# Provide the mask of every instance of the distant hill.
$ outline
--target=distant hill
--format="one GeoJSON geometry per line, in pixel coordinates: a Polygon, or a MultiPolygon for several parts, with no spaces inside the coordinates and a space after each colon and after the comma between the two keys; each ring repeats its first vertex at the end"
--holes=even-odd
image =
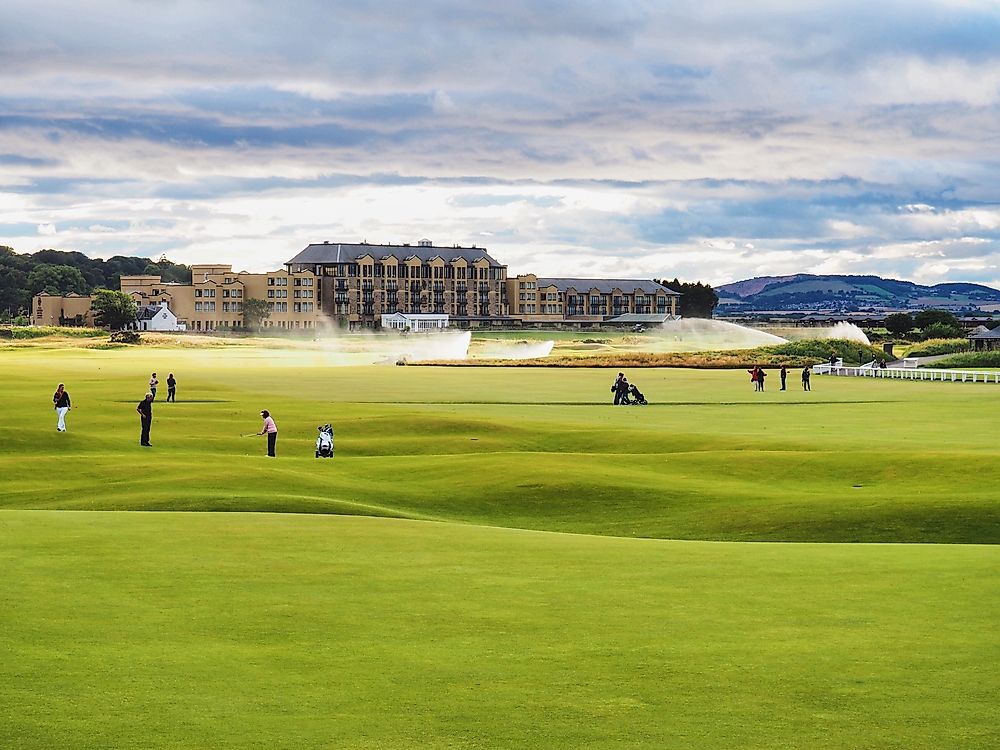
{"type": "Polygon", "coordinates": [[[974,283],[944,283],[930,286],[869,275],[825,275],[798,274],[789,276],[758,277],[715,287],[720,299],[718,310],[722,314],[739,310],[814,311],[873,311],[938,308],[954,311],[976,311],[983,305],[1000,305],[1000,290],[974,283]]]}

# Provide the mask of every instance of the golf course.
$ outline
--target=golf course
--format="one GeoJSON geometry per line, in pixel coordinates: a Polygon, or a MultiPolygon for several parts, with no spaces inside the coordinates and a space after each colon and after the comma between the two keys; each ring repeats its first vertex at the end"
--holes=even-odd
{"type": "Polygon", "coordinates": [[[279,345],[90,347],[50,342],[0,347],[0,748],[813,748],[997,748],[1000,688],[1000,448],[994,428],[1000,385],[815,377],[807,393],[792,370],[784,392],[773,369],[763,393],[754,392],[744,369],[630,368],[649,405],[614,407],[609,389],[618,368],[352,365],[322,349],[279,345]],[[137,406],[154,371],[162,384],[153,408],[151,448],[140,447],[137,406]],[[73,399],[65,433],[57,432],[51,394],[61,381],[73,399]],[[259,412],[267,408],[278,426],[277,458],[266,458],[259,412]],[[317,426],[334,425],[336,458],[314,459],[317,426]],[[168,372],[177,377],[177,403],[164,403],[168,372]]]}

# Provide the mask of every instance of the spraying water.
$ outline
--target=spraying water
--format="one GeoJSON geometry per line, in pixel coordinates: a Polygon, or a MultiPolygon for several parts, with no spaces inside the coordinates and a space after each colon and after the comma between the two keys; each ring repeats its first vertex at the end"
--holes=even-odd
{"type": "Polygon", "coordinates": [[[519,360],[544,358],[550,354],[554,346],[555,341],[549,340],[541,342],[518,342],[510,344],[497,342],[488,342],[481,349],[479,353],[482,358],[519,360]]]}
{"type": "Polygon", "coordinates": [[[728,322],[709,319],[686,318],[663,323],[660,334],[663,339],[660,346],[668,351],[698,351],[752,348],[766,345],[786,343],[786,339],[765,332],[728,322]]]}
{"type": "Polygon", "coordinates": [[[871,343],[866,334],[857,326],[851,323],[845,322],[839,322],[832,327],[825,330],[823,337],[830,339],[844,339],[867,345],[871,343]]]}
{"type": "Polygon", "coordinates": [[[446,332],[427,334],[412,334],[407,337],[399,339],[389,339],[390,349],[397,351],[391,356],[410,362],[415,362],[437,360],[462,360],[467,358],[471,335],[470,330],[460,332],[446,332]]]}

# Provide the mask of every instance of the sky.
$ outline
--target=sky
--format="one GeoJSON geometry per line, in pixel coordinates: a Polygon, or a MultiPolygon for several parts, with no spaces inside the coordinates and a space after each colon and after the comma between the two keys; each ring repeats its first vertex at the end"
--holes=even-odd
{"type": "Polygon", "coordinates": [[[1000,286],[1000,3],[973,0],[796,2],[479,0],[402,2],[138,0],[134,2],[4,1],[0,6],[0,243],[23,253],[51,247],[95,256],[140,255],[186,263],[219,262],[255,272],[277,268],[311,242],[433,243],[486,246],[514,275],[663,278],[721,284],[755,276],[806,273],[874,274],[924,283],[968,281],[1000,286]]]}

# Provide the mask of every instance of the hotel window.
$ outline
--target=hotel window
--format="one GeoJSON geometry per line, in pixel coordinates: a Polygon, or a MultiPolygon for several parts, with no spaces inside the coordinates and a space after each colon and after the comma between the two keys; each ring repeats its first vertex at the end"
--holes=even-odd
{"type": "Polygon", "coordinates": [[[275,286],[275,281],[277,281],[273,278],[269,277],[267,280],[267,285],[270,286],[275,286]]]}
{"type": "Polygon", "coordinates": [[[203,303],[201,302],[196,302],[195,305],[195,311],[200,313],[203,309],[203,303]]]}
{"type": "Polygon", "coordinates": [[[275,297],[275,290],[267,290],[267,298],[272,299],[275,297]]]}
{"type": "Polygon", "coordinates": [[[202,290],[200,289],[196,289],[195,292],[195,297],[198,298],[202,297],[202,290]]]}

